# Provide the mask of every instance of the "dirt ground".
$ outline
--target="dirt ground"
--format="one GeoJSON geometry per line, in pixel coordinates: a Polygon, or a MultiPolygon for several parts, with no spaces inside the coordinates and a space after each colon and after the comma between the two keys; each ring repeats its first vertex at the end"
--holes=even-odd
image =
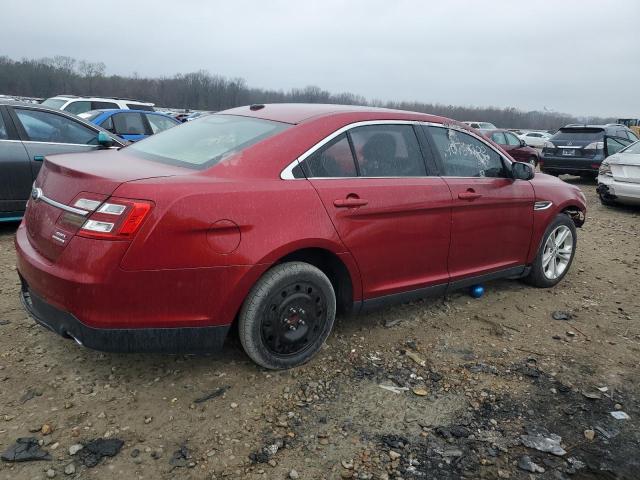
{"type": "Polygon", "coordinates": [[[0,450],[5,451],[18,437],[35,437],[51,456],[51,461],[0,462],[0,479],[72,478],[101,479],[273,479],[394,478],[457,479],[462,478],[561,479],[640,478],[640,209],[602,207],[597,199],[593,182],[568,179],[581,187],[590,200],[586,225],[579,232],[577,256],[567,277],[555,289],[535,289],[516,281],[490,282],[482,299],[472,299],[466,291],[355,317],[341,318],[323,351],[305,367],[277,373],[262,370],[249,361],[232,338],[220,355],[210,357],[106,354],[84,349],[35,325],[20,307],[13,246],[14,224],[0,229],[0,450]],[[90,468],[82,450],[71,456],[68,447],[98,438],[117,438],[125,442],[121,450],[90,468]],[[563,456],[525,447],[528,439],[560,435],[563,456]],[[551,318],[555,311],[568,312],[569,321],[551,318]],[[631,419],[616,420],[610,412],[626,412],[631,419]],[[209,393],[213,398],[196,403],[209,393]]]}

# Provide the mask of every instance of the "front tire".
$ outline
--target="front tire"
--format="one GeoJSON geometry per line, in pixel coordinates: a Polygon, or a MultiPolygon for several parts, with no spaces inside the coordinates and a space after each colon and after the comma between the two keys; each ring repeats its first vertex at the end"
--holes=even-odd
{"type": "Polygon", "coordinates": [[[328,277],[318,268],[303,262],[287,262],[273,267],[262,276],[251,290],[242,307],[239,318],[239,337],[245,352],[256,364],[269,369],[285,369],[302,365],[314,356],[323,345],[334,324],[336,309],[336,301],[334,289],[328,277]]]}
{"type": "Polygon", "coordinates": [[[575,253],[577,241],[576,227],[570,217],[564,214],[558,214],[546,230],[531,270],[525,281],[531,285],[541,288],[551,288],[561,281],[568,271],[572,263],[575,253]]]}

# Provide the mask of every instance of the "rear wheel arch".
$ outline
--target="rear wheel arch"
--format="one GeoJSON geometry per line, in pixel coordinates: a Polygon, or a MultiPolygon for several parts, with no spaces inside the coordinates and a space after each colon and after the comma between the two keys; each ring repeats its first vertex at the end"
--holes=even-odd
{"type": "Polygon", "coordinates": [[[336,305],[338,313],[347,313],[351,311],[354,301],[354,284],[356,280],[347,266],[339,256],[333,252],[323,248],[312,247],[310,248],[304,248],[290,252],[276,261],[273,266],[283,263],[290,262],[303,262],[314,266],[323,272],[329,279],[332,285],[336,295],[336,305]]]}

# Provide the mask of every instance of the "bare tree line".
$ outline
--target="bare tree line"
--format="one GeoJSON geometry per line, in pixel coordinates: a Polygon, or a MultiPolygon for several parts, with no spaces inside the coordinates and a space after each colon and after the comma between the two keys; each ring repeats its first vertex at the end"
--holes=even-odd
{"type": "Polygon", "coordinates": [[[595,117],[579,118],[568,114],[542,111],[524,111],[514,108],[459,106],[405,101],[399,102],[372,100],[350,93],[332,93],[315,86],[287,90],[272,90],[250,87],[243,78],[229,78],[202,70],[168,77],[150,78],[137,76],[105,75],[106,65],[101,62],[94,63],[63,56],[16,60],[0,55],[0,93],[4,94],[45,98],[59,94],[66,94],[132,98],[153,102],[159,106],[197,110],[209,110],[216,111],[237,106],[258,103],[327,103],[375,106],[425,112],[460,120],[488,121],[505,128],[554,129],[569,123],[607,123],[616,119],[595,117]]]}

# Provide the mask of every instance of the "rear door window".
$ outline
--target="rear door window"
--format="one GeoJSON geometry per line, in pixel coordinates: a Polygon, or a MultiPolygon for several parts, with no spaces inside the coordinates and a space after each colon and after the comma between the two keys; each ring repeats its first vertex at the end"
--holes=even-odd
{"type": "Polygon", "coordinates": [[[0,140],[5,140],[9,138],[7,130],[6,125],[2,116],[1,111],[0,113],[0,140]]]}
{"type": "Polygon", "coordinates": [[[612,155],[616,153],[622,149],[629,144],[629,140],[624,141],[624,142],[620,139],[612,137],[607,137],[606,140],[607,155],[612,155]]]}
{"type": "Polygon", "coordinates": [[[116,103],[110,102],[95,101],[93,102],[92,103],[92,108],[93,110],[104,109],[118,109],[119,107],[116,103]]]}
{"type": "Polygon", "coordinates": [[[341,134],[307,158],[302,164],[302,168],[305,174],[309,178],[334,178],[353,177],[357,176],[356,168],[349,141],[346,134],[341,134]]]}
{"type": "Polygon", "coordinates": [[[520,140],[517,136],[509,132],[504,132],[505,137],[507,142],[507,145],[514,146],[519,146],[521,145],[520,140]]]}
{"type": "Polygon", "coordinates": [[[14,110],[26,133],[30,141],[53,143],[86,144],[93,144],[96,142],[97,132],[85,126],[78,122],[64,116],[42,111],[15,108],[14,110]]]}
{"type": "Polygon", "coordinates": [[[507,143],[505,136],[503,132],[493,132],[491,135],[491,139],[496,143],[502,145],[506,145],[507,143]]]}
{"type": "Polygon", "coordinates": [[[146,127],[141,114],[136,112],[134,113],[129,113],[125,112],[123,113],[119,113],[112,115],[114,131],[119,135],[146,135],[146,127]]]}
{"type": "Polygon", "coordinates": [[[391,125],[373,125],[353,128],[349,132],[354,148],[360,174],[364,177],[401,177],[426,176],[426,168],[415,132],[412,125],[391,125]]]}
{"type": "Polygon", "coordinates": [[[507,177],[506,172],[500,155],[486,144],[473,136],[458,130],[444,127],[426,126],[441,159],[444,176],[457,177],[507,177]]]}
{"type": "Polygon", "coordinates": [[[83,113],[89,111],[93,109],[90,101],[75,101],[68,104],[64,109],[66,111],[75,114],[83,113]]]}
{"type": "Polygon", "coordinates": [[[100,125],[101,127],[113,133],[115,133],[115,131],[112,116],[108,116],[100,125]]]}

